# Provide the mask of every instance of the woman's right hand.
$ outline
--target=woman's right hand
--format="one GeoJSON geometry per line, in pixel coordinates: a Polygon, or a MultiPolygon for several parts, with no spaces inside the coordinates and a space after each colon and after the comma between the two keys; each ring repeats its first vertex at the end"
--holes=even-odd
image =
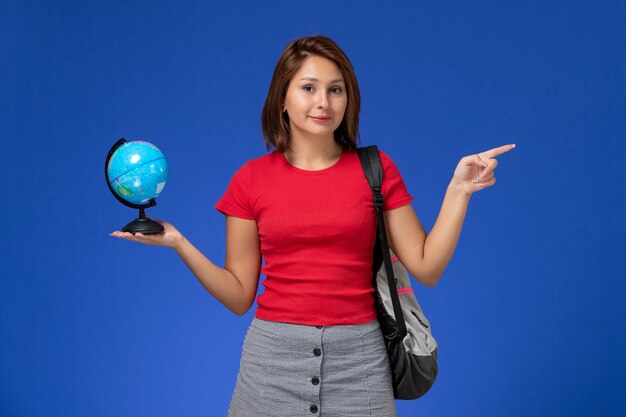
{"type": "Polygon", "coordinates": [[[184,236],[171,224],[166,221],[151,219],[159,223],[164,227],[164,231],[160,233],[145,235],[141,233],[137,233],[134,235],[129,232],[115,231],[109,235],[119,238],[151,245],[155,245],[175,248],[181,244],[184,240],[184,236]]]}

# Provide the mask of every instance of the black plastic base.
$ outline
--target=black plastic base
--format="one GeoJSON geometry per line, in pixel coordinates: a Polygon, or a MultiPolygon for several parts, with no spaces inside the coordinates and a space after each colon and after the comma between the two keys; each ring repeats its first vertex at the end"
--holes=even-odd
{"type": "Polygon", "coordinates": [[[147,235],[148,234],[155,234],[160,233],[164,231],[164,227],[160,224],[148,218],[138,218],[126,225],[122,230],[124,232],[129,232],[133,234],[140,233],[147,235]]]}

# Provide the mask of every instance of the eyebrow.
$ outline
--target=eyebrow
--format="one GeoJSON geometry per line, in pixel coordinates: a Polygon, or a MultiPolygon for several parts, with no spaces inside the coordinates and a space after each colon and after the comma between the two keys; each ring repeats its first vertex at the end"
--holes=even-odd
{"type": "MultiPolygon", "coordinates": [[[[303,77],[305,78],[301,78],[301,80],[312,81],[319,82],[319,80],[315,78],[309,77],[303,77]]],[[[336,79],[331,81],[330,82],[330,83],[334,83],[339,82],[345,83],[343,79],[336,79]]]]}

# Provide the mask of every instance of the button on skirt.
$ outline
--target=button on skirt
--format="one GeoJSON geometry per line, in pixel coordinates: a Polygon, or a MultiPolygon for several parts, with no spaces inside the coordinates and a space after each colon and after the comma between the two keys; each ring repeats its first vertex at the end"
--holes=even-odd
{"type": "Polygon", "coordinates": [[[370,416],[391,417],[396,416],[396,411],[388,359],[378,321],[363,324],[319,327],[266,321],[254,318],[245,337],[236,386],[231,400],[228,416],[235,417],[323,416],[328,417],[370,416]]]}

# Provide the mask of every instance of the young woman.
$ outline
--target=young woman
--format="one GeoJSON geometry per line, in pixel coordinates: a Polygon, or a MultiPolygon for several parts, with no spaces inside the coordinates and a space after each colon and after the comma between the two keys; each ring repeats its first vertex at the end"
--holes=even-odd
{"type": "MultiPolygon", "coordinates": [[[[371,270],[376,228],[372,195],[356,153],[360,104],[358,84],[348,57],[330,38],[315,36],[292,41],[279,57],[262,113],[262,122],[266,145],[275,151],[246,163],[234,176],[216,208],[226,216],[226,259],[223,269],[210,261],[168,222],[162,222],[166,230],[158,236],[115,232],[111,235],[138,242],[173,247],[208,292],[239,316],[248,311],[254,301],[261,272],[266,276],[263,293],[257,299],[258,307],[244,342],[238,377],[229,412],[229,416],[392,416],[396,414],[388,360],[374,308],[371,270]]],[[[471,195],[495,183],[496,157],[516,146],[507,145],[461,159],[448,186],[440,213],[430,234],[426,234],[410,204],[412,200],[393,161],[381,151],[384,173],[385,214],[390,246],[415,279],[430,287],[436,284],[454,253],[471,195]]]]}

